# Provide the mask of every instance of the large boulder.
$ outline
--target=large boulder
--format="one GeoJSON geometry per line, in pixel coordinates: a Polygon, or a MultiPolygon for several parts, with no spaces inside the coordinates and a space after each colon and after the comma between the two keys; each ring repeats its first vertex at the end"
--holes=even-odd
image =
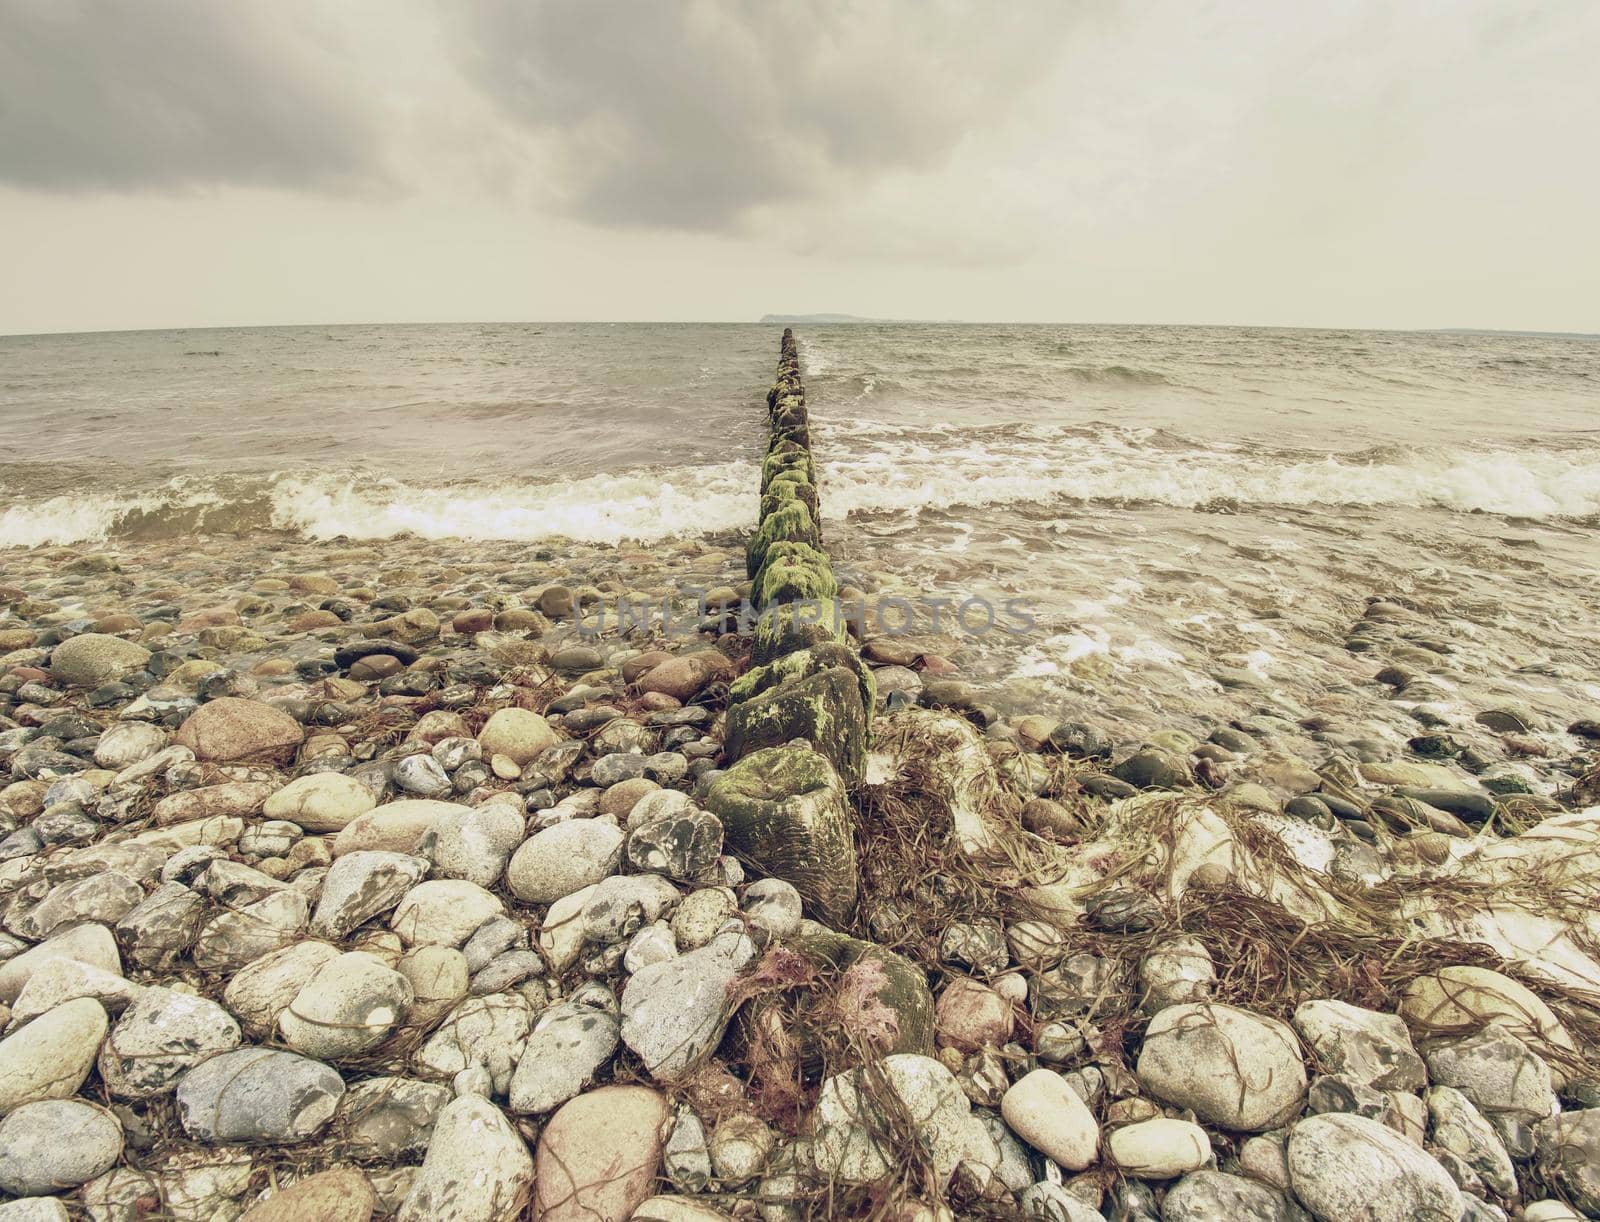
{"type": "Polygon", "coordinates": [[[194,751],[196,758],[204,761],[225,762],[257,757],[285,759],[300,747],[304,734],[302,726],[286,712],[258,701],[234,697],[223,697],[200,706],[183,723],[174,738],[175,743],[194,751]]]}
{"type": "Polygon", "coordinates": [[[66,686],[95,687],[121,679],[144,669],[151,656],[150,650],[136,643],[114,636],[97,633],[84,633],[61,642],[51,653],[50,670],[53,678],[66,686]]]}
{"type": "Polygon", "coordinates": [[[704,805],[722,820],[727,848],[764,874],[790,882],[823,919],[836,921],[846,916],[856,897],[857,883],[852,818],[841,779],[825,756],[804,746],[781,746],[757,751],[736,762],[711,785],[704,805]]]}

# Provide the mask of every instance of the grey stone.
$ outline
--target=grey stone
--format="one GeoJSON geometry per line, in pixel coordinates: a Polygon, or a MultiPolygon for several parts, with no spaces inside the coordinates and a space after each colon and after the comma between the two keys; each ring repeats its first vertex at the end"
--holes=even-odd
{"type": "MultiPolygon", "coordinates": [[[[857,1068],[825,1080],[814,1115],[813,1157],[819,1174],[850,1184],[870,1184],[887,1178],[901,1161],[885,1136],[892,1129],[874,1092],[862,1081],[862,1071],[857,1068]]],[[[950,1071],[933,1058],[912,1054],[892,1054],[878,1063],[882,1087],[893,1095],[903,1116],[909,1117],[916,1138],[931,1163],[940,1185],[952,1174],[968,1149],[972,1120],[969,1103],[950,1071]]]]}
{"type": "Polygon", "coordinates": [[[1405,1022],[1397,1016],[1360,1008],[1337,1000],[1315,1000],[1299,1005],[1291,1024],[1328,1071],[1381,1090],[1419,1090],[1426,1084],[1426,1068],[1412,1044],[1405,1022]]]}
{"type": "Polygon", "coordinates": [[[395,1161],[424,1153],[437,1117],[453,1096],[448,1086],[402,1077],[378,1077],[351,1086],[340,1100],[333,1128],[351,1157],[395,1161]]]}
{"type": "Polygon", "coordinates": [[[1294,1195],[1324,1222],[1458,1222],[1462,1208],[1461,1192],[1438,1161],[1376,1120],[1349,1114],[1327,1114],[1303,1119],[1290,1129],[1288,1160],[1294,1195]]]}
{"type": "Polygon", "coordinates": [[[240,1026],[226,1010],[209,999],[167,988],[149,986],[128,1007],[112,1028],[99,1054],[99,1073],[112,1097],[137,1100],[150,1098],[170,1090],[187,1070],[209,1058],[237,1048],[241,1038],[240,1026]]]}
{"type": "Polygon", "coordinates": [[[207,911],[207,904],[204,898],[180,882],[171,881],[163,883],[117,923],[116,934],[127,950],[129,959],[140,967],[159,969],[169,967],[188,953],[196,938],[207,911]]]}
{"type": "Polygon", "coordinates": [[[75,1099],[42,1100],[22,1105],[0,1120],[0,1188],[19,1197],[58,1192],[84,1183],[107,1171],[121,1155],[123,1146],[122,1126],[110,1111],[75,1099]]]}
{"type": "Polygon", "coordinates": [[[1281,1125],[1302,1108],[1307,1082],[1298,1042],[1286,1024],[1229,1005],[1207,1003],[1171,1006],[1158,1012],[1147,1029],[1136,1070],[1139,1081],[1153,1097],[1176,1106],[1192,1108],[1202,1120],[1234,1130],[1259,1131],[1281,1125]]]}
{"type": "Polygon", "coordinates": [[[318,1134],[332,1117],[345,1089],[339,1074],[322,1063],[287,1052],[261,1048],[243,1048],[211,1058],[185,1073],[175,1093],[184,1130],[195,1140],[218,1143],[276,1143],[300,1141],[318,1134]]]}
{"type": "Polygon", "coordinates": [[[398,904],[401,898],[427,874],[430,863],[421,857],[379,850],[359,850],[340,856],[328,869],[309,927],[314,936],[338,941],[348,936],[355,928],[398,904]]]}
{"type": "Polygon", "coordinates": [[[110,972],[121,974],[121,964],[115,940],[105,925],[85,924],[52,934],[47,940],[0,963],[0,1002],[8,1004],[15,1002],[34,972],[47,961],[57,958],[75,959],[110,972]]]}
{"type": "Polygon", "coordinates": [[[742,932],[734,931],[720,935],[706,946],[661,963],[649,965],[631,977],[622,995],[622,1038],[656,1078],[668,1080],[681,1076],[711,1053],[720,1041],[729,1015],[726,1004],[727,989],[754,955],[754,946],[742,932]]]}
{"type": "Polygon", "coordinates": [[[678,903],[681,898],[676,887],[659,875],[616,875],[605,879],[597,884],[582,909],[582,930],[585,941],[601,945],[612,945],[630,937],[645,925],[658,919],[678,903]]]}
{"type": "Polygon", "coordinates": [[[447,813],[434,822],[417,843],[416,851],[433,863],[435,877],[465,880],[486,888],[494,886],[501,876],[512,853],[524,840],[525,822],[520,808],[496,801],[447,813]]]}
{"type": "Polygon", "coordinates": [[[1491,1116],[1500,1115],[1530,1125],[1551,1116],[1557,1108],[1549,1066],[1521,1040],[1500,1025],[1492,1023],[1477,1032],[1458,1038],[1433,1041],[1425,1045],[1423,1053],[1432,1083],[1456,1087],[1484,1113],[1491,1116]]]}
{"type": "Polygon", "coordinates": [[[1309,1222],[1306,1214],[1284,1194],[1266,1185],[1238,1176],[1216,1171],[1202,1170],[1185,1176],[1169,1189],[1163,1201],[1161,1216],[1163,1222],[1309,1222]]]}
{"type": "Polygon", "coordinates": [[[225,987],[223,1001],[253,1038],[264,1039],[270,1037],[276,1029],[279,1016],[288,1007],[308,981],[329,961],[339,956],[339,950],[326,942],[308,941],[290,946],[254,961],[238,972],[225,987]]]}
{"type": "Polygon", "coordinates": [[[753,926],[766,931],[770,939],[779,940],[789,937],[798,931],[803,915],[803,903],[799,892],[791,883],[779,878],[767,878],[751,883],[744,892],[743,910],[753,926]]]}
{"type": "Polygon", "coordinates": [[[1434,1145],[1457,1156],[1490,1188],[1502,1197],[1516,1197],[1518,1189],[1514,1166],[1508,1153],[1491,1125],[1465,1095],[1453,1087],[1440,1085],[1429,1088],[1423,1095],[1429,1117],[1429,1135],[1434,1145]]]}
{"type": "Polygon", "coordinates": [[[709,812],[693,810],[640,825],[629,834],[627,845],[628,858],[636,869],[665,875],[678,881],[690,882],[703,877],[714,867],[722,849],[723,831],[721,822],[709,812]]]}
{"type": "Polygon", "coordinates": [[[66,1098],[75,1094],[91,1070],[108,1026],[105,1010],[96,999],[81,996],[53,1008],[28,1025],[0,1040],[0,1116],[32,1101],[49,1098],[66,1098]]]}
{"type": "Polygon", "coordinates": [[[397,1222],[486,1222],[520,1216],[529,1195],[534,1175],[534,1163],[525,1143],[497,1107],[481,1097],[465,1096],[449,1103],[438,1116],[423,1164],[397,1215],[397,1222]]]}
{"type": "Polygon", "coordinates": [[[512,1111],[540,1114],[551,1111],[586,1088],[617,1049],[620,1028],[614,1015],[590,1006],[568,1002],[551,1007],[538,1017],[511,1082],[509,1096],[512,1111]]]}
{"type": "Polygon", "coordinates": [[[1536,1157],[1539,1170],[1547,1181],[1564,1193],[1590,1217],[1600,1216],[1600,1109],[1585,1109],[1552,1117],[1539,1124],[1536,1130],[1536,1157]]]}
{"type": "Polygon", "coordinates": [[[504,1095],[523,1052],[535,1018],[530,1002],[516,993],[469,998],[455,1007],[412,1057],[416,1072],[423,1076],[446,1081],[470,1066],[481,1065],[489,1072],[495,1093],[504,1095]]]}

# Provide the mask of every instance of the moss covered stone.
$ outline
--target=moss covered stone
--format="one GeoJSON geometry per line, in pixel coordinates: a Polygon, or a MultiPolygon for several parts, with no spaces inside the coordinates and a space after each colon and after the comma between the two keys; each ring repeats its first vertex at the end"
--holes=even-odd
{"type": "Polygon", "coordinates": [[[804,477],[806,481],[814,485],[816,481],[815,465],[809,450],[786,440],[780,440],[779,444],[772,446],[763,461],[762,476],[760,491],[764,494],[780,472],[795,472],[804,477]]]}
{"type": "Polygon", "coordinates": [[[723,822],[726,847],[760,873],[790,882],[816,913],[826,919],[843,919],[855,901],[857,885],[853,822],[843,783],[825,756],[804,746],[791,745],[755,751],[736,762],[711,785],[703,805],[723,822]]]}
{"type": "Polygon", "coordinates": [[[803,738],[826,756],[846,785],[859,785],[864,777],[869,710],[863,708],[859,678],[846,667],[831,667],[803,678],[789,679],[727,710],[724,737],[728,754],[734,758],[803,738]]]}
{"type": "Polygon", "coordinates": [[[781,541],[804,543],[820,551],[822,547],[821,535],[814,519],[804,504],[794,501],[785,504],[771,515],[761,521],[747,546],[747,576],[754,578],[764,563],[767,551],[774,543],[781,541]]]}
{"type": "Polygon", "coordinates": [[[753,583],[753,600],[757,608],[787,602],[833,599],[838,594],[838,584],[828,563],[826,555],[806,544],[779,542],[768,549],[764,562],[753,583]]]}
{"type": "Polygon", "coordinates": [[[855,674],[860,689],[863,708],[870,711],[876,708],[876,690],[872,670],[863,663],[856,651],[847,644],[827,642],[785,655],[765,665],[752,668],[734,682],[729,691],[729,706],[754,698],[787,681],[803,679],[830,668],[843,667],[855,674]]]}
{"type": "Polygon", "coordinates": [[[843,609],[836,600],[826,600],[821,603],[802,603],[780,604],[763,610],[756,624],[752,647],[752,664],[762,666],[793,652],[826,643],[843,644],[848,638],[848,628],[843,609]]]}
{"type": "Polygon", "coordinates": [[[796,472],[784,472],[783,476],[799,476],[799,478],[776,478],[761,499],[757,521],[763,520],[786,503],[798,501],[806,506],[814,520],[820,521],[817,489],[803,478],[803,474],[796,472]]]}

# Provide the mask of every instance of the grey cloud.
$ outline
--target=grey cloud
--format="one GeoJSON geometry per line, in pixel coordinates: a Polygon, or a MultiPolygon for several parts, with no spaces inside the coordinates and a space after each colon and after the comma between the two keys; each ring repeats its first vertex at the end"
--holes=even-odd
{"type": "Polygon", "coordinates": [[[458,27],[464,73],[517,123],[559,140],[561,186],[575,215],[598,224],[714,230],[728,228],[755,206],[809,199],[891,171],[934,169],[965,138],[1014,102],[1047,68],[1071,6],[1055,3],[972,4],[956,0],[885,0],[853,6],[829,2],[595,5],[578,0],[489,0],[465,10],[458,27]]]}
{"type": "Polygon", "coordinates": [[[312,15],[272,5],[175,0],[134,3],[115,0],[0,0],[0,183],[45,190],[160,188],[219,183],[298,188],[350,185],[378,176],[378,123],[356,91],[342,90],[338,50],[321,43],[328,33],[312,15]]]}

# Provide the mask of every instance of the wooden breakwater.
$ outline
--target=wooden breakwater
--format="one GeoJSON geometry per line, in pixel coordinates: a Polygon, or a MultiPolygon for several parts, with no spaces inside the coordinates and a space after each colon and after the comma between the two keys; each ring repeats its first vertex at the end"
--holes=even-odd
{"type": "Polygon", "coordinates": [[[751,601],[756,613],[751,668],[732,685],[724,727],[729,770],[712,785],[707,804],[723,820],[730,848],[769,875],[791,881],[818,915],[835,919],[850,908],[856,894],[856,857],[847,791],[863,781],[875,694],[870,670],[862,663],[849,636],[837,597],[839,588],[824,547],[820,503],[805,396],[793,332],[785,328],[774,383],[767,396],[769,440],[761,471],[757,524],[747,548],[747,571],[753,583],[751,601]]]}

